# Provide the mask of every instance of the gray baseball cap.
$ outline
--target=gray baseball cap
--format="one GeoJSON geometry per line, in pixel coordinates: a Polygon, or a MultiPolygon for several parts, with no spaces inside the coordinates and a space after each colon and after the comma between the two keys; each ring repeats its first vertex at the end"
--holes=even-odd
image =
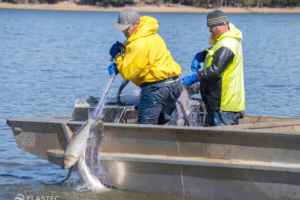
{"type": "Polygon", "coordinates": [[[112,27],[117,30],[122,30],[120,31],[127,29],[131,24],[137,22],[135,21],[139,21],[140,17],[139,18],[139,13],[133,9],[129,8],[125,8],[127,9],[122,10],[119,15],[118,22],[112,27]]]}

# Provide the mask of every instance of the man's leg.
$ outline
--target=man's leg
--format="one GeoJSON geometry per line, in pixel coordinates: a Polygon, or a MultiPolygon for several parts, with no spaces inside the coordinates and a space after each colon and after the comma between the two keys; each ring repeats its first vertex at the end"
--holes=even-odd
{"type": "Polygon", "coordinates": [[[176,105],[176,103],[183,89],[180,79],[178,79],[174,81],[169,81],[162,83],[162,93],[163,91],[165,97],[164,99],[165,101],[165,105],[161,114],[158,121],[158,124],[171,125],[175,126],[177,125],[178,115],[178,111],[176,105]]]}
{"type": "Polygon", "coordinates": [[[208,107],[208,116],[207,117],[209,118],[208,123],[209,126],[214,126],[214,110],[213,110],[208,107]]]}
{"type": "Polygon", "coordinates": [[[154,125],[158,123],[158,119],[162,111],[164,104],[163,104],[159,101],[157,101],[157,94],[162,89],[156,84],[155,84],[143,87],[141,92],[139,108],[138,119],[137,123],[140,124],[152,124],[154,125]]]}
{"type": "Polygon", "coordinates": [[[176,106],[176,102],[180,95],[183,89],[179,78],[178,81],[169,81],[160,83],[160,82],[154,84],[143,88],[141,93],[139,109],[138,124],[157,124],[172,125],[176,125],[177,123],[178,114],[176,106]]]}
{"type": "Polygon", "coordinates": [[[234,125],[238,125],[240,116],[239,112],[235,112],[219,111],[213,110],[213,126],[221,126],[234,125]]]}

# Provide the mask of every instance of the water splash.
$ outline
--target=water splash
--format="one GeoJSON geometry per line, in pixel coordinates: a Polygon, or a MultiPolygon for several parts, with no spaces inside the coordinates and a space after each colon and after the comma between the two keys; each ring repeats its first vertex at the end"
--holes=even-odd
{"type": "MultiPolygon", "coordinates": [[[[100,146],[101,140],[101,136],[98,129],[97,129],[95,125],[93,125],[90,130],[89,138],[88,139],[87,143],[87,147],[85,151],[85,158],[86,158],[85,162],[91,173],[93,175],[99,179],[102,184],[104,180],[103,175],[103,171],[101,161],[98,156],[99,152],[101,152],[100,146]]],[[[110,78],[102,93],[101,99],[98,101],[97,105],[92,114],[93,118],[97,117],[102,119],[104,117],[105,113],[105,107],[107,96],[112,85],[115,77],[114,73],[110,78]]],[[[88,122],[86,121],[80,128],[76,128],[76,133],[88,122]]],[[[79,185],[77,184],[73,184],[77,187],[79,185]]],[[[100,132],[104,134],[104,131],[100,132]]],[[[81,187],[85,188],[85,185],[81,187]]],[[[83,190],[79,189],[81,190],[79,191],[85,191],[83,190]]]]}
{"type": "MultiPolygon", "coordinates": [[[[104,128],[100,133],[99,130],[94,126],[92,126],[90,130],[90,138],[91,138],[88,142],[86,153],[86,161],[87,165],[90,169],[91,173],[100,180],[101,183],[105,182],[104,181],[104,175],[102,165],[102,161],[100,157],[98,156],[101,151],[101,139],[103,135],[104,134],[105,134],[104,128]]],[[[103,118],[105,114],[105,106],[107,97],[114,80],[115,76],[115,72],[110,78],[102,93],[101,99],[99,100],[95,109],[92,114],[94,118],[97,117],[103,118]]]]}
{"type": "Polygon", "coordinates": [[[102,92],[102,96],[100,100],[99,100],[95,110],[93,112],[93,117],[99,117],[103,118],[105,114],[105,110],[104,108],[107,96],[114,80],[115,76],[115,74],[113,74],[110,78],[105,88],[103,94],[102,92]]]}

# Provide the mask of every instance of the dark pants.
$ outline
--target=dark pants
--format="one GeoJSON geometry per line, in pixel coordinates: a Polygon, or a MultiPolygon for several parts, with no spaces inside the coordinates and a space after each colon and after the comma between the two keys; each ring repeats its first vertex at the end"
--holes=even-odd
{"type": "Polygon", "coordinates": [[[240,116],[240,114],[241,113],[237,112],[219,111],[210,109],[208,110],[209,118],[209,125],[212,126],[221,126],[234,125],[238,125],[240,116]]]}
{"type": "Polygon", "coordinates": [[[170,78],[165,80],[153,83],[142,83],[140,86],[142,90],[141,92],[138,119],[137,123],[140,124],[153,124],[153,125],[157,124],[162,125],[162,124],[167,125],[177,125],[178,111],[177,113],[176,102],[180,95],[183,89],[181,84],[181,80],[177,77],[173,77],[175,78],[170,78]]]}

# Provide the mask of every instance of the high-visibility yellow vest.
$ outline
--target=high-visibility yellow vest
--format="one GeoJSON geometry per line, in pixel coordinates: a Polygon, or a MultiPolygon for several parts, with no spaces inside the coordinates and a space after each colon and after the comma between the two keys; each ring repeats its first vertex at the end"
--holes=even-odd
{"type": "Polygon", "coordinates": [[[220,108],[221,111],[226,111],[237,112],[245,110],[245,93],[244,84],[243,61],[243,55],[241,42],[242,40],[242,35],[241,31],[237,29],[234,25],[230,23],[229,26],[229,32],[225,33],[217,39],[216,43],[209,49],[204,62],[203,69],[204,71],[208,67],[210,67],[213,61],[213,55],[218,49],[222,47],[226,47],[230,49],[233,53],[235,55],[232,62],[228,65],[224,72],[219,76],[222,77],[222,88],[220,108]]]}

